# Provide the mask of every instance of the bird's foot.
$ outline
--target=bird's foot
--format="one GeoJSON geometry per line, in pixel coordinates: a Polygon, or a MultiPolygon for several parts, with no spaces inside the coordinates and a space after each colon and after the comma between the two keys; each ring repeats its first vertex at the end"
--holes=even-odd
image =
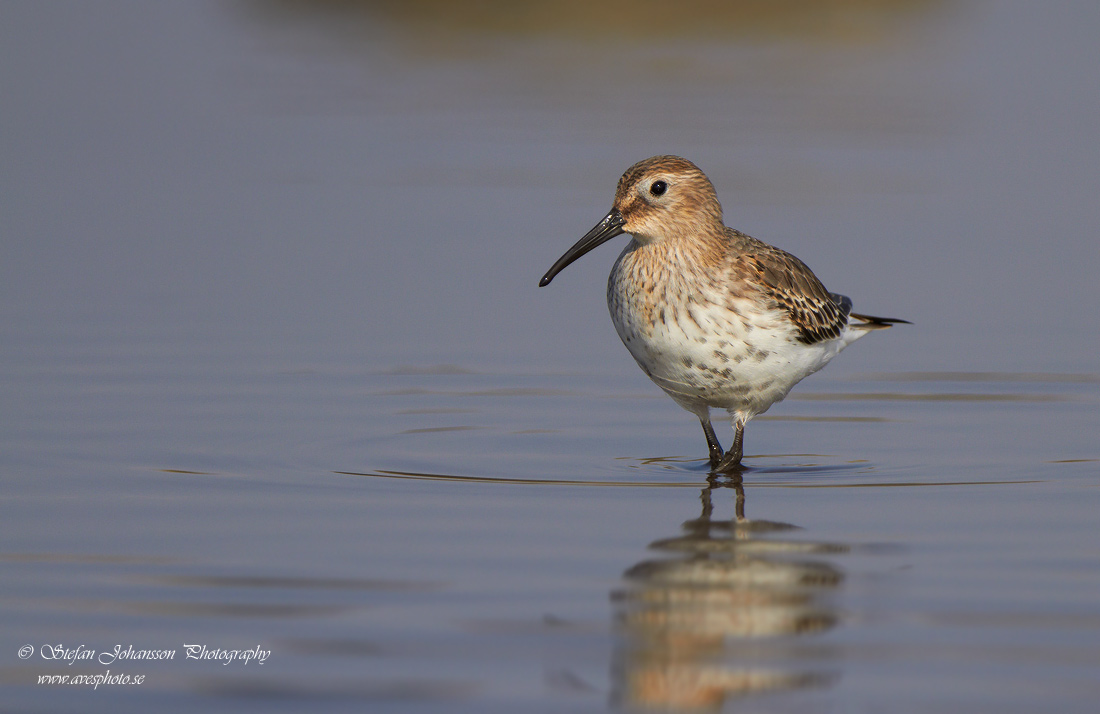
{"type": "Polygon", "coordinates": [[[711,461],[713,473],[722,474],[737,474],[747,469],[741,463],[742,457],[742,453],[732,449],[716,462],[712,455],[711,461]]]}

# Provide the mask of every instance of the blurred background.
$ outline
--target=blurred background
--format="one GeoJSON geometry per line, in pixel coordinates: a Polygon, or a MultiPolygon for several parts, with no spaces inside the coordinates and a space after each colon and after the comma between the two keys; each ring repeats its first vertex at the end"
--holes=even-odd
{"type": "Polygon", "coordinates": [[[607,211],[620,172],[637,160],[659,153],[679,153],[698,163],[717,186],[729,224],[799,255],[832,290],[851,295],[860,310],[909,318],[918,325],[845,358],[853,370],[888,363],[899,369],[1086,370],[1095,365],[1098,244],[1097,50],[1087,38],[1099,26],[1094,4],[859,0],[807,2],[572,3],[254,2],[83,5],[5,2],[1,304],[5,331],[24,342],[75,329],[133,340],[175,340],[297,364],[336,360],[371,365],[454,363],[498,369],[565,369],[625,361],[603,306],[604,280],[619,246],[593,254],[547,291],[533,287],[550,263],[607,211]]]}

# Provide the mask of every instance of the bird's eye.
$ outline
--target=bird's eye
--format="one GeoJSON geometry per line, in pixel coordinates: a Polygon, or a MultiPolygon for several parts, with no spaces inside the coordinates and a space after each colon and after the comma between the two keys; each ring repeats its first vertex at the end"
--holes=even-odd
{"type": "Polygon", "coordinates": [[[668,185],[665,181],[661,180],[653,182],[650,188],[650,193],[655,196],[661,196],[667,191],[668,185]]]}

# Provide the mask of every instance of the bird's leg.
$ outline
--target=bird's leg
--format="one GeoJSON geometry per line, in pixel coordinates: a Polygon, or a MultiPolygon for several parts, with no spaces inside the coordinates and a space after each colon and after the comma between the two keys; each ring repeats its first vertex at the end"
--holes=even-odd
{"type": "Polygon", "coordinates": [[[743,444],[744,422],[739,419],[734,421],[735,433],[735,437],[733,445],[731,447],[714,467],[715,471],[722,473],[736,472],[741,470],[741,462],[743,454],[743,444]]]}
{"type": "Polygon", "coordinates": [[[708,445],[710,465],[715,470],[723,457],[723,450],[717,438],[708,415],[707,417],[700,417],[700,421],[706,437],[708,445]]]}

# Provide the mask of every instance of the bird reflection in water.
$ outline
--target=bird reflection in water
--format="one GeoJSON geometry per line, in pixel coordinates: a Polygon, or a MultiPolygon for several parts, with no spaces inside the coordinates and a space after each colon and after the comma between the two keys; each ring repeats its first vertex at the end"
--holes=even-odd
{"type": "Polygon", "coordinates": [[[684,711],[717,711],[730,699],[764,691],[787,690],[827,685],[836,679],[835,667],[822,666],[820,653],[806,652],[803,637],[832,629],[839,619],[831,595],[844,579],[843,572],[828,556],[848,552],[848,546],[783,539],[798,526],[745,518],[745,497],[741,479],[721,480],[712,476],[703,492],[701,517],[683,523],[681,536],[653,542],[650,547],[671,557],[642,561],[625,572],[623,588],[612,593],[618,638],[613,664],[613,703],[621,708],[684,711]],[[729,521],[713,519],[712,493],[725,487],[736,492],[735,517],[729,521]]]}

